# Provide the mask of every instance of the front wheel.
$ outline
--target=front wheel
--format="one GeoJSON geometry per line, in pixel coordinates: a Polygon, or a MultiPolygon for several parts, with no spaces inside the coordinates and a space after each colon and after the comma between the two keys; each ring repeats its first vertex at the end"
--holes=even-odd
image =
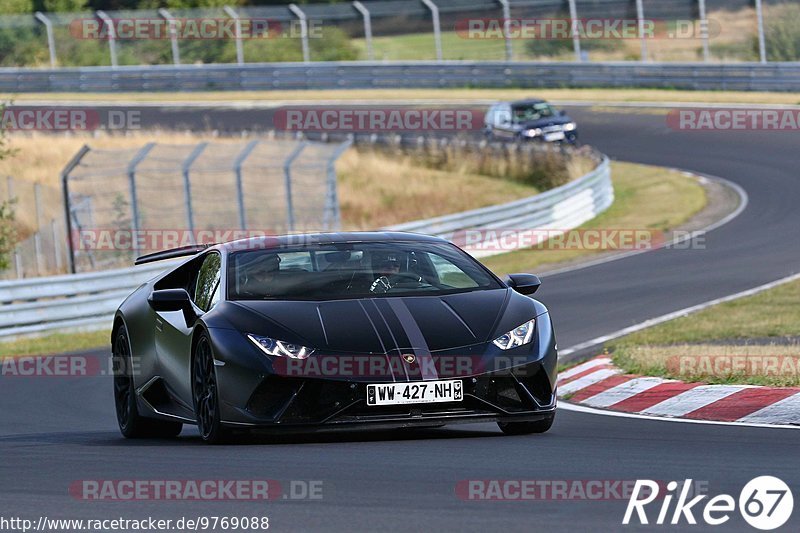
{"type": "Polygon", "coordinates": [[[213,353],[210,341],[206,333],[202,333],[195,346],[192,379],[192,387],[195,413],[201,437],[204,441],[213,444],[218,444],[227,441],[229,434],[221,423],[217,382],[213,353]]]}
{"type": "Polygon", "coordinates": [[[182,423],[157,420],[143,417],[138,412],[134,380],[132,374],[132,360],[129,337],[125,326],[121,326],[115,333],[112,350],[114,377],[114,397],[119,430],[125,438],[165,438],[178,436],[182,429],[182,423]]]}
{"type": "Polygon", "coordinates": [[[499,428],[507,435],[523,435],[541,433],[547,432],[551,427],[555,417],[555,413],[552,414],[540,420],[529,422],[498,422],[499,428]]]}

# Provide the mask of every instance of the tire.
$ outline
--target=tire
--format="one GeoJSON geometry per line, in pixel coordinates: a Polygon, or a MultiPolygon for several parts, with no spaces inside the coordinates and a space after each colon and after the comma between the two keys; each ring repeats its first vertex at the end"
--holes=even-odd
{"type": "Polygon", "coordinates": [[[555,412],[549,416],[541,420],[529,422],[510,422],[506,423],[502,422],[498,422],[499,428],[507,435],[523,435],[541,433],[547,432],[551,427],[555,418],[555,412]]]}
{"type": "Polygon", "coordinates": [[[139,414],[136,398],[135,384],[132,375],[132,361],[129,337],[125,326],[121,326],[116,330],[112,348],[114,376],[114,391],[115,407],[119,429],[123,436],[130,439],[143,438],[168,438],[175,437],[181,432],[183,424],[179,422],[163,421],[144,417],[139,414]]]}
{"type": "Polygon", "coordinates": [[[214,362],[213,352],[210,341],[206,333],[201,333],[195,345],[192,363],[192,393],[195,413],[200,434],[203,441],[212,444],[221,444],[227,442],[230,438],[230,432],[222,426],[221,421],[216,373],[214,362]]]}

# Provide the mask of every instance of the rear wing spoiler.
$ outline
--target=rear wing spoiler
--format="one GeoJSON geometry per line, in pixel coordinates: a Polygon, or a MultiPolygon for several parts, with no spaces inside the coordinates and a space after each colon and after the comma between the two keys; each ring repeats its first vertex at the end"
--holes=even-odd
{"type": "Polygon", "coordinates": [[[136,258],[134,264],[139,265],[175,258],[191,256],[203,251],[216,244],[215,242],[211,244],[192,245],[171,249],[165,250],[144,255],[136,258]]]}

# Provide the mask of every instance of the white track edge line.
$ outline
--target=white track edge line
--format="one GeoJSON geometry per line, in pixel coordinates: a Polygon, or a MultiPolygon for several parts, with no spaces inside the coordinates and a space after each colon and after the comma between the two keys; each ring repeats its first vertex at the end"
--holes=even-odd
{"type": "Polygon", "coordinates": [[[617,331],[570,347],[560,351],[558,355],[568,355],[580,350],[604,343],[641,330],[701,311],[713,306],[724,303],[755,295],[760,293],[800,279],[800,272],[790,276],[728,296],[712,300],[657,317],[617,331]]]}
{"type": "Polygon", "coordinates": [[[599,265],[658,250],[679,244],[691,238],[697,234],[710,232],[719,228],[737,218],[749,205],[749,194],[739,185],[724,178],[677,168],[662,167],[673,171],[686,173],[696,178],[701,178],[719,182],[734,190],[741,199],[736,209],[721,219],[699,230],[690,231],[688,235],[684,235],[675,239],[656,248],[636,250],[615,254],[602,258],[579,263],[571,266],[544,272],[539,277],[544,278],[580,270],[586,268],[599,265]]]}
{"type": "Polygon", "coordinates": [[[750,423],[746,422],[734,422],[690,419],[682,418],[674,418],[616,411],[593,408],[571,403],[561,400],[558,405],[558,409],[563,409],[567,411],[606,416],[610,416],[622,418],[630,418],[657,421],[697,424],[741,427],[783,429],[800,430],[800,426],[783,424],[750,423]]]}

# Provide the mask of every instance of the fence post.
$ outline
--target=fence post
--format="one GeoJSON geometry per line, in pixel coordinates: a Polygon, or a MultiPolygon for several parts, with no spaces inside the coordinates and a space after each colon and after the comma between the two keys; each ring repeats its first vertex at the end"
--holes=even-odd
{"type": "Polygon", "coordinates": [[[437,61],[442,61],[442,55],[441,34],[439,12],[438,7],[434,4],[432,0],[421,0],[431,12],[433,25],[434,37],[437,61]]]}
{"type": "Polygon", "coordinates": [[[293,204],[292,188],[291,165],[300,154],[307,144],[305,141],[300,141],[296,148],[286,158],[283,166],[285,181],[287,216],[288,233],[294,231],[295,224],[295,220],[293,204]]]}
{"type": "Polygon", "coordinates": [[[301,41],[303,60],[306,63],[310,62],[310,55],[308,39],[308,23],[306,15],[296,4],[289,4],[288,8],[296,15],[300,23],[301,41]]]}
{"type": "Polygon", "coordinates": [[[247,157],[251,154],[260,141],[256,139],[249,142],[242,151],[237,156],[234,162],[234,169],[236,182],[238,209],[239,207],[239,222],[241,230],[247,230],[247,223],[244,199],[244,193],[242,179],[242,166],[247,157]]]}
{"type": "Polygon", "coordinates": [[[234,20],[235,24],[235,42],[237,58],[237,64],[241,65],[244,63],[243,48],[241,26],[241,21],[238,13],[229,6],[223,6],[223,9],[226,14],[234,20]]]}
{"type": "Polygon", "coordinates": [[[34,211],[36,223],[36,230],[34,234],[34,250],[37,275],[42,275],[45,269],[43,262],[43,258],[41,238],[41,226],[40,222],[41,218],[41,184],[37,182],[33,184],[34,198],[34,211]]]}
{"type": "Polygon", "coordinates": [[[136,170],[138,166],[146,157],[156,144],[152,142],[145,145],[134,157],[129,163],[127,171],[129,182],[129,191],[131,203],[131,228],[133,236],[132,240],[134,252],[138,255],[138,233],[141,223],[138,202],[138,198],[136,180],[136,170]]]}
{"type": "Polygon", "coordinates": [[[71,213],[68,181],[69,175],[80,162],[85,155],[91,150],[88,145],[83,145],[63,169],[60,174],[60,179],[62,187],[67,243],[67,251],[68,269],[70,273],[75,273],[74,246],[72,231],[71,213]]]}
{"type": "MultiPolygon", "coordinates": [[[[21,269],[21,262],[16,247],[13,253],[12,261],[14,269],[15,276],[18,278],[22,278],[21,269]]],[[[6,179],[7,197],[9,202],[13,201],[14,197],[14,182],[13,177],[7,175],[6,179]]]]}
{"type": "Polygon", "coordinates": [[[325,211],[323,217],[323,229],[328,230],[332,229],[336,230],[340,230],[340,217],[337,188],[337,177],[335,167],[336,161],[340,158],[344,151],[351,147],[354,139],[350,138],[338,146],[329,158],[326,165],[326,180],[327,189],[325,211]]]}
{"type": "Polygon", "coordinates": [[[58,238],[56,219],[52,217],[51,222],[51,229],[53,245],[53,249],[55,261],[56,272],[61,273],[62,266],[63,266],[61,253],[58,238]]]}
{"type": "Polygon", "coordinates": [[[118,65],[116,49],[116,29],[114,26],[113,20],[102,10],[97,10],[96,13],[99,18],[103,21],[107,28],[108,34],[109,48],[111,59],[111,64],[115,69],[118,65]]]}
{"type": "Polygon", "coordinates": [[[638,24],[638,30],[640,35],[641,43],[641,61],[648,61],[648,51],[647,42],[645,34],[645,22],[643,4],[643,0],[636,0],[636,5],[638,24]]]}
{"type": "Polygon", "coordinates": [[[173,59],[173,63],[176,65],[180,65],[180,52],[177,37],[176,21],[169,11],[163,8],[159,8],[158,11],[159,15],[167,21],[169,25],[171,48],[173,59]]]}
{"type": "Polygon", "coordinates": [[[759,59],[761,63],[767,63],[765,36],[763,10],[763,4],[762,0],[755,0],[757,16],[758,26],[759,59]]]}
{"type": "Polygon", "coordinates": [[[699,6],[700,27],[702,42],[702,46],[704,62],[709,62],[710,58],[709,39],[709,31],[706,6],[706,0],[698,0],[699,6]]]}
{"type": "Polygon", "coordinates": [[[510,33],[510,7],[509,0],[498,0],[501,5],[503,14],[503,27],[505,43],[505,54],[507,62],[513,61],[513,46],[510,33]]]}
{"type": "Polygon", "coordinates": [[[188,226],[191,236],[191,241],[195,243],[194,232],[194,220],[191,193],[191,189],[190,170],[191,166],[202,153],[209,143],[203,142],[196,146],[190,154],[182,164],[182,172],[184,184],[185,206],[187,214],[187,220],[188,226]]]}
{"type": "Polygon", "coordinates": [[[371,16],[368,9],[359,1],[355,0],[353,3],[354,8],[359,11],[363,18],[366,48],[367,50],[367,56],[369,60],[374,60],[374,56],[372,40],[371,16]]]}
{"type": "Polygon", "coordinates": [[[576,57],[576,61],[581,62],[583,61],[582,55],[580,35],[578,30],[579,24],[577,12],[576,0],[569,0],[569,5],[571,24],[571,28],[574,52],[576,57]]]}
{"type": "Polygon", "coordinates": [[[38,10],[34,16],[38,20],[44,24],[45,26],[48,44],[50,63],[51,68],[56,66],[56,54],[52,24],[48,17],[38,10]]]}
{"type": "Polygon", "coordinates": [[[24,271],[22,263],[21,257],[17,251],[14,252],[14,257],[15,273],[18,279],[24,278],[24,271]]]}

